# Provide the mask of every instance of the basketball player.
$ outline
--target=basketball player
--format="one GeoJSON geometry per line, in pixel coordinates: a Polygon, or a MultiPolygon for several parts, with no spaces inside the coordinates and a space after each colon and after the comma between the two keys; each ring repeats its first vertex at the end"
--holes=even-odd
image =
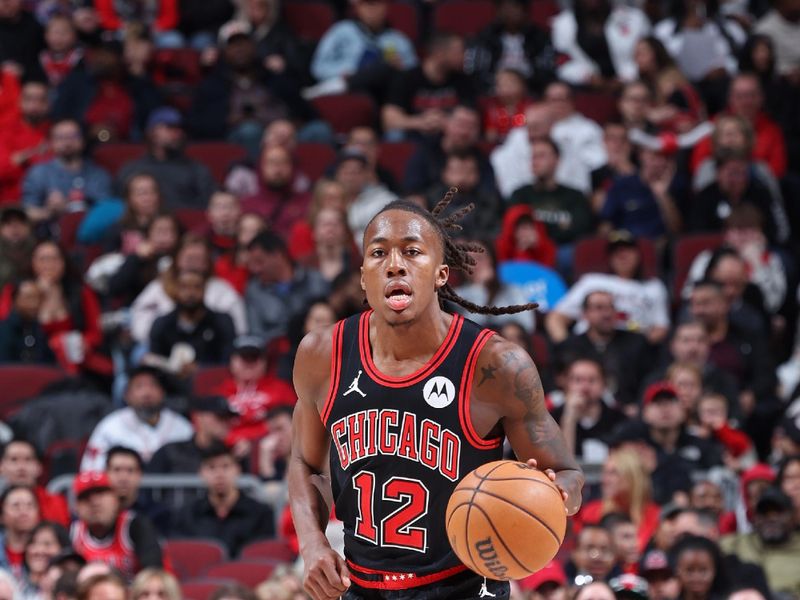
{"type": "Polygon", "coordinates": [[[445,509],[453,488],[466,473],[486,462],[501,459],[503,437],[507,437],[518,458],[545,470],[561,489],[567,514],[574,514],[580,506],[583,475],[545,407],[539,376],[529,354],[501,337],[441,308],[441,300],[452,301],[474,312],[497,314],[531,309],[534,305],[499,308],[477,306],[459,298],[448,284],[449,268],[468,270],[474,262],[466,247],[453,242],[447,233],[471,206],[439,218],[455,194],[452,189],[431,213],[406,201],[391,202],[366,226],[361,281],[370,310],[305,336],[298,350],[293,380],[299,398],[293,418],[293,448],[288,473],[290,502],[305,568],[304,587],[315,600],[400,598],[425,599],[508,598],[510,588],[506,582],[486,580],[467,569],[451,550],[445,530],[445,509]],[[331,489],[337,517],[344,522],[346,560],[330,548],[324,533],[329,518],[331,489]]]}

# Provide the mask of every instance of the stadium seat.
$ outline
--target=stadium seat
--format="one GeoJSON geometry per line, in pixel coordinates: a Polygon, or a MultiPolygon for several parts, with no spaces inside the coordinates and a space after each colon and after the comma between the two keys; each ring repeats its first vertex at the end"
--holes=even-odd
{"type": "Polygon", "coordinates": [[[191,48],[161,48],[154,52],[152,67],[152,75],[154,82],[160,86],[166,86],[170,88],[178,86],[194,86],[201,80],[202,74],[199,51],[191,48]]]}
{"type": "Polygon", "coordinates": [[[74,474],[80,470],[80,463],[87,444],[88,438],[78,440],[62,439],[50,444],[45,450],[43,456],[43,467],[42,480],[48,481],[58,476],[66,474],[74,474]]]}
{"type": "Polygon", "coordinates": [[[473,36],[490,24],[495,17],[495,4],[489,0],[449,0],[436,4],[434,11],[434,30],[453,33],[466,37],[473,36]]]}
{"type": "Polygon", "coordinates": [[[221,385],[224,380],[230,376],[230,372],[227,366],[209,366],[205,367],[200,367],[195,374],[193,381],[193,393],[196,395],[208,395],[213,393],[215,389],[221,385]]]}
{"type": "Polygon", "coordinates": [[[314,181],[323,176],[327,168],[335,162],[336,154],[334,150],[330,145],[321,143],[300,143],[295,150],[295,156],[299,169],[314,181]]]}
{"type": "Polygon", "coordinates": [[[608,93],[588,92],[577,92],[574,97],[576,110],[588,118],[593,120],[602,126],[606,123],[614,119],[618,116],[617,101],[613,94],[608,93]]]}
{"type": "Polygon", "coordinates": [[[186,151],[187,156],[202,163],[208,167],[217,183],[222,184],[229,169],[232,164],[247,158],[247,151],[243,146],[236,144],[225,142],[202,142],[198,143],[193,143],[187,146],[186,151]]]}
{"type": "MultiPolygon", "coordinates": [[[[179,579],[184,580],[200,576],[206,570],[215,565],[224,563],[228,553],[223,544],[217,540],[209,539],[168,539],[164,544],[163,549],[165,554],[169,559],[179,579]]],[[[205,600],[205,595],[202,599],[192,596],[186,596],[198,600],[205,600]]]]}
{"type": "Polygon", "coordinates": [[[0,370],[0,388],[3,392],[0,396],[0,418],[5,421],[7,417],[23,405],[26,400],[36,396],[47,386],[68,376],[59,367],[39,365],[1,365],[0,370]]]}
{"type": "Polygon", "coordinates": [[[310,1],[287,2],[283,3],[283,14],[285,22],[291,31],[302,39],[315,42],[319,40],[335,21],[335,15],[331,6],[325,1],[310,1]]]}
{"type": "MultiPolygon", "coordinates": [[[[606,237],[592,237],[580,241],[576,244],[573,265],[573,275],[575,280],[588,272],[599,272],[604,273],[608,272],[608,262],[606,250],[607,242],[606,237]]],[[[638,243],[642,256],[643,275],[647,278],[654,277],[658,275],[657,259],[654,245],[651,240],[640,238],[638,243]]]]}
{"type": "Polygon", "coordinates": [[[560,12],[559,3],[555,0],[537,0],[530,3],[529,15],[531,22],[546,31],[550,31],[552,18],[560,12]]]}
{"type": "Polygon", "coordinates": [[[714,249],[720,246],[723,240],[722,233],[698,233],[683,235],[675,241],[673,252],[673,279],[672,288],[673,296],[678,302],[692,263],[697,255],[705,250],[714,249]]]}
{"type": "Polygon", "coordinates": [[[203,576],[218,579],[231,579],[248,587],[253,588],[268,579],[276,567],[283,561],[278,561],[266,559],[250,559],[223,563],[210,567],[203,576]]]}
{"type": "Polygon", "coordinates": [[[406,165],[408,161],[417,149],[417,144],[410,142],[385,142],[380,144],[378,156],[378,165],[391,172],[398,184],[404,180],[405,176],[406,165]]]}
{"type": "Polygon", "coordinates": [[[541,333],[535,332],[531,337],[531,348],[532,356],[536,363],[537,368],[541,371],[549,370],[552,360],[549,343],[546,337],[541,333]]]}
{"type": "Polygon", "coordinates": [[[399,1],[394,1],[389,5],[387,18],[389,25],[403,33],[416,45],[419,41],[419,27],[418,14],[415,6],[407,2],[399,1]]]}
{"type": "Polygon", "coordinates": [[[346,134],[353,128],[357,126],[367,126],[374,127],[376,123],[376,109],[373,101],[367,94],[353,93],[332,95],[315,98],[312,102],[322,119],[328,122],[337,134],[346,134]]]}
{"type": "Polygon", "coordinates": [[[196,231],[204,229],[208,223],[206,211],[202,209],[188,208],[179,208],[174,211],[175,216],[186,231],[196,231]]]}
{"type": "Polygon", "coordinates": [[[116,175],[121,166],[131,160],[139,158],[146,152],[145,144],[112,142],[105,144],[99,145],[94,149],[93,158],[96,163],[107,170],[113,175],[116,175]]]}
{"type": "Polygon", "coordinates": [[[284,540],[278,539],[269,539],[255,542],[249,544],[243,548],[240,555],[242,559],[270,559],[285,562],[293,562],[297,556],[294,553],[288,546],[284,540]]]}
{"type": "Polygon", "coordinates": [[[58,220],[59,236],[59,240],[62,246],[69,252],[73,251],[77,242],[77,231],[86,213],[82,211],[63,214],[58,220]]]}
{"type": "Polygon", "coordinates": [[[232,580],[226,579],[205,579],[183,582],[180,584],[182,600],[206,600],[221,586],[232,582],[232,580]]]}

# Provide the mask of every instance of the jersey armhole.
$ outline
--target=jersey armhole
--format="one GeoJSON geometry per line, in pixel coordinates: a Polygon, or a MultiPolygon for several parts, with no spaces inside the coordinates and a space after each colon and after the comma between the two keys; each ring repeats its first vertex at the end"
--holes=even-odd
{"type": "Polygon", "coordinates": [[[327,426],[327,421],[333,406],[333,404],[338,388],[341,369],[342,347],[342,332],[344,325],[344,321],[340,321],[335,326],[333,331],[332,342],[330,372],[329,386],[327,396],[320,415],[323,425],[327,426]]]}
{"type": "Polygon", "coordinates": [[[482,350],[490,338],[496,333],[492,330],[484,329],[478,336],[468,354],[462,376],[459,394],[459,417],[462,429],[467,439],[472,446],[480,450],[485,450],[498,448],[502,444],[503,438],[499,437],[485,440],[475,431],[471,420],[470,403],[473,378],[479,356],[482,350]]]}

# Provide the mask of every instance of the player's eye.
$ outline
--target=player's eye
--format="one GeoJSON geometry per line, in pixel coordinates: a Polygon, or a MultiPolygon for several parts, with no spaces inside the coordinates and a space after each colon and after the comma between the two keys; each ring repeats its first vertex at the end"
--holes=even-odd
{"type": "Polygon", "coordinates": [[[371,251],[370,255],[374,257],[380,257],[385,255],[385,253],[383,249],[376,248],[371,251]]]}
{"type": "Polygon", "coordinates": [[[405,252],[410,255],[415,256],[420,255],[421,253],[418,249],[414,248],[407,248],[405,252]]]}

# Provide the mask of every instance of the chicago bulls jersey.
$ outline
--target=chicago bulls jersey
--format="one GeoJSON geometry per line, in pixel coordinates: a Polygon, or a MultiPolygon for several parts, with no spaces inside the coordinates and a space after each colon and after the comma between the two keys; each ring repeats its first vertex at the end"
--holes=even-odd
{"type": "Polygon", "coordinates": [[[102,540],[93,537],[88,531],[84,522],[79,520],[74,522],[71,531],[71,536],[73,548],[88,561],[98,561],[103,562],[115,568],[126,578],[130,581],[139,569],[138,561],[130,534],[130,524],[134,517],[134,513],[125,510],[118,517],[112,535],[102,540]]]}
{"type": "Polygon", "coordinates": [[[445,529],[445,511],[451,493],[462,477],[481,464],[502,458],[502,438],[482,440],[472,428],[469,405],[473,377],[479,353],[493,333],[458,315],[454,316],[444,341],[426,365],[408,376],[395,377],[382,374],[373,362],[369,339],[369,320],[372,310],[339,322],[334,328],[330,388],[321,417],[332,438],[330,461],[336,516],[344,522],[346,557],[353,582],[365,589],[396,590],[425,586],[466,571],[450,548],[445,529]]]}

